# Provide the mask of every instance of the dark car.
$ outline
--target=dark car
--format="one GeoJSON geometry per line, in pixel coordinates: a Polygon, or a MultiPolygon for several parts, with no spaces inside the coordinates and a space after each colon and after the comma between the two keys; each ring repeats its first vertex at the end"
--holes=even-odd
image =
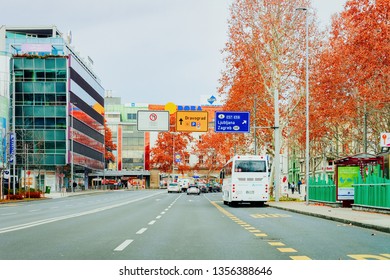
{"type": "Polygon", "coordinates": [[[213,185],[213,192],[221,192],[222,190],[220,184],[216,183],[213,185]]]}
{"type": "Polygon", "coordinates": [[[205,193],[209,192],[209,191],[208,187],[204,184],[198,184],[198,186],[200,190],[200,192],[205,193]]]}

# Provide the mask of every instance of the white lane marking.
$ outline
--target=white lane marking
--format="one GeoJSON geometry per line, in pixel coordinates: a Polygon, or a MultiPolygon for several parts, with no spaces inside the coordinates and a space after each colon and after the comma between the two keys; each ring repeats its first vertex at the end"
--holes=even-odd
{"type": "Polygon", "coordinates": [[[147,229],[148,228],[144,228],[140,229],[137,233],[136,231],[136,234],[140,234],[144,233],[147,229]]]}
{"type": "MultiPolygon", "coordinates": [[[[132,200],[116,204],[90,210],[83,212],[72,214],[41,220],[35,221],[28,223],[12,226],[4,228],[0,228],[0,234],[3,233],[15,231],[33,227],[41,225],[59,221],[74,218],[96,213],[126,205],[132,203],[140,201],[157,195],[160,195],[162,193],[155,193],[150,195],[149,195],[132,200]]],[[[17,213],[13,213],[11,214],[15,214],[17,213]]]]}
{"type": "Polygon", "coordinates": [[[114,249],[114,251],[122,251],[129,245],[134,241],[130,239],[126,240],[124,242],[114,249]]]}
{"type": "Polygon", "coordinates": [[[36,212],[41,210],[39,209],[35,209],[33,210],[29,210],[29,212],[36,212]]]}
{"type": "Polygon", "coordinates": [[[159,214],[156,218],[157,219],[159,219],[163,216],[160,215],[159,214]]]}
{"type": "Polygon", "coordinates": [[[153,225],[156,221],[157,220],[153,220],[149,222],[148,225],[153,225]]]}
{"type": "Polygon", "coordinates": [[[159,214],[163,214],[162,215],[166,213],[165,211],[164,211],[159,214]]]}

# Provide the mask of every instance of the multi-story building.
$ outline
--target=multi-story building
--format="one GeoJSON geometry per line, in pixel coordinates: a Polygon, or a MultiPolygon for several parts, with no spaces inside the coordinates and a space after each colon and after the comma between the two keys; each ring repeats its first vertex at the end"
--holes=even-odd
{"type": "Polygon", "coordinates": [[[93,171],[104,169],[104,117],[101,113],[104,106],[104,90],[99,79],[92,70],[90,61],[86,62],[70,47],[71,35],[65,36],[54,26],[42,27],[18,27],[0,26],[0,39],[1,63],[6,65],[2,70],[2,87],[0,91],[0,96],[8,101],[9,106],[1,113],[0,117],[6,118],[6,131],[16,142],[10,141],[10,147],[16,146],[8,157],[11,161],[8,167],[11,173],[17,176],[22,187],[28,186],[42,189],[49,185],[52,191],[58,191],[62,188],[67,188],[71,190],[75,187],[82,188],[89,187],[88,174],[93,171]]]}
{"type": "Polygon", "coordinates": [[[109,165],[107,169],[122,171],[120,170],[136,171],[145,170],[145,144],[144,131],[137,131],[137,114],[138,110],[148,110],[148,104],[135,103],[121,104],[121,97],[113,97],[108,93],[105,99],[105,116],[107,121],[107,125],[111,130],[113,143],[117,145],[117,150],[113,151],[115,158],[115,162],[109,165]]]}

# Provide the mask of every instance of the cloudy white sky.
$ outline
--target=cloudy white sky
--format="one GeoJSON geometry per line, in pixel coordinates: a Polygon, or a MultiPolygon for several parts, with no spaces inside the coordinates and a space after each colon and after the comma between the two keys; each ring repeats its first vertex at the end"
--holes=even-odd
{"type": "MultiPolygon", "coordinates": [[[[218,80],[223,66],[221,52],[227,39],[227,22],[231,0],[103,0],[99,1],[85,0],[50,1],[44,0],[18,0],[16,7],[11,0],[1,4],[0,25],[20,26],[29,25],[56,25],[59,30],[65,34],[71,29],[73,40],[72,46],[84,57],[90,56],[94,62],[94,70],[101,80],[104,88],[112,91],[113,96],[121,96],[124,103],[134,102],[160,104],[171,102],[184,105],[199,105],[201,95],[217,95],[218,80]]],[[[312,0],[312,4],[323,26],[329,25],[331,15],[342,10],[346,0],[312,0]]]]}

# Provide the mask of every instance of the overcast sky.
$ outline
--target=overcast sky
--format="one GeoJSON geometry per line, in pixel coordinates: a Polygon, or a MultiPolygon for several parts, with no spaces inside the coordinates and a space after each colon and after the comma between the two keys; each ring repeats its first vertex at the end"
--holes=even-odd
{"type": "MultiPolygon", "coordinates": [[[[65,34],[71,29],[74,47],[85,59],[88,55],[94,62],[93,69],[100,78],[104,88],[112,91],[113,96],[121,96],[123,103],[135,102],[140,103],[163,104],[173,102],[179,105],[199,105],[201,95],[217,96],[218,81],[223,66],[221,52],[227,39],[227,22],[229,15],[229,6],[232,0],[104,0],[97,1],[85,0],[48,1],[44,0],[19,0],[15,5],[12,0],[2,3],[0,13],[0,25],[20,26],[31,25],[56,25],[59,30],[65,34]]],[[[346,0],[311,0],[313,5],[323,26],[329,25],[331,15],[342,10],[346,0]]]]}

